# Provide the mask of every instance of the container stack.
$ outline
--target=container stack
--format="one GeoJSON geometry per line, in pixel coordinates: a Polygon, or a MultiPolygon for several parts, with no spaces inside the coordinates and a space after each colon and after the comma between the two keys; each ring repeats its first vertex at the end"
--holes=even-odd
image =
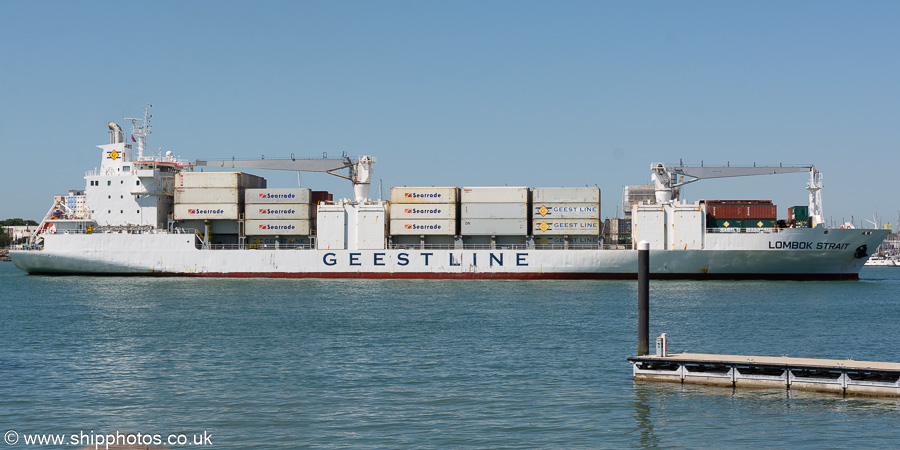
{"type": "Polygon", "coordinates": [[[533,192],[532,213],[532,231],[537,243],[543,243],[542,236],[570,236],[572,242],[581,243],[591,242],[596,243],[601,230],[599,217],[600,209],[600,192],[599,188],[558,187],[560,188],[534,188],[533,192]]]}
{"type": "Polygon", "coordinates": [[[264,178],[240,172],[184,172],[176,174],[174,196],[174,220],[237,220],[243,208],[244,190],[250,188],[264,188],[267,182],[264,178]]]}
{"type": "Polygon", "coordinates": [[[245,235],[250,236],[309,236],[311,228],[310,188],[281,188],[279,189],[245,189],[245,235]]]}
{"type": "Polygon", "coordinates": [[[794,206],[788,208],[788,223],[793,227],[797,227],[804,228],[809,226],[809,219],[808,206],[804,205],[805,206],[794,206]]]}
{"type": "Polygon", "coordinates": [[[712,228],[722,232],[737,232],[743,229],[749,232],[775,227],[777,216],[777,207],[773,205],[771,200],[711,200],[707,202],[707,228],[712,228]]]}
{"type": "Polygon", "coordinates": [[[396,236],[453,236],[457,234],[458,187],[395,187],[391,189],[390,234],[396,236]]]}
{"type": "Polygon", "coordinates": [[[611,244],[630,245],[632,242],[632,218],[610,218],[605,220],[604,227],[604,243],[611,244]]]}
{"type": "Polygon", "coordinates": [[[529,232],[529,189],[525,187],[463,187],[461,193],[461,236],[527,236],[529,232]]]}
{"type": "Polygon", "coordinates": [[[623,191],[623,207],[624,215],[627,219],[631,217],[632,209],[632,204],[656,204],[655,187],[652,183],[647,185],[636,185],[624,186],[623,191]]]}

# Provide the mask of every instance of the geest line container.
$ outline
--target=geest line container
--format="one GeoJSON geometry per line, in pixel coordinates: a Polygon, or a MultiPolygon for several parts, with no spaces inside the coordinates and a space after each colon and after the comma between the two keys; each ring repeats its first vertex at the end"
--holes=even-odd
{"type": "Polygon", "coordinates": [[[456,235],[456,220],[454,219],[391,219],[390,222],[390,235],[446,235],[451,236],[456,235]]]}
{"type": "Polygon", "coordinates": [[[600,223],[599,219],[533,219],[533,235],[537,236],[542,235],[600,235],[600,223]]]}
{"type": "Polygon", "coordinates": [[[595,235],[593,236],[576,236],[568,235],[570,236],[554,235],[539,235],[534,237],[534,243],[540,245],[565,245],[568,238],[568,244],[581,245],[594,245],[600,243],[600,237],[595,235]]]}
{"type": "Polygon", "coordinates": [[[241,172],[181,172],[176,174],[175,183],[175,188],[266,188],[266,183],[265,178],[241,172]]]}
{"type": "Polygon", "coordinates": [[[240,202],[241,197],[241,190],[236,188],[176,188],[174,191],[174,200],[175,204],[214,204],[225,203],[236,204],[240,202]]]}
{"type": "Polygon", "coordinates": [[[592,203],[599,204],[600,200],[600,189],[597,187],[537,187],[532,189],[532,203],[592,203]]]}
{"type": "Polygon", "coordinates": [[[310,204],[304,204],[246,204],[245,207],[245,219],[289,220],[297,220],[310,219],[310,204]]]}
{"type": "Polygon", "coordinates": [[[310,188],[268,188],[266,189],[245,189],[245,203],[248,204],[310,204],[310,188]]]}
{"type": "Polygon", "coordinates": [[[501,187],[463,187],[461,190],[461,203],[465,204],[470,203],[526,203],[529,199],[529,189],[526,187],[509,187],[503,186],[501,187]]]}
{"type": "Polygon", "coordinates": [[[286,236],[293,235],[306,236],[310,234],[310,220],[263,220],[253,219],[245,221],[245,235],[250,236],[268,236],[275,235],[286,236]]]}
{"type": "Polygon", "coordinates": [[[178,204],[174,205],[174,220],[237,220],[239,212],[239,204],[226,204],[178,204]]]}
{"type": "Polygon", "coordinates": [[[463,203],[461,207],[460,217],[464,220],[469,219],[527,219],[528,215],[528,207],[526,202],[521,202],[517,203],[463,203]]]}
{"type": "Polygon", "coordinates": [[[454,187],[393,187],[391,190],[391,203],[396,204],[419,203],[425,204],[454,203],[458,203],[458,188],[454,187]]]}
{"type": "Polygon", "coordinates": [[[450,203],[442,204],[393,204],[390,211],[391,220],[398,219],[455,219],[457,216],[457,208],[456,204],[450,203]]]}
{"type": "Polygon", "coordinates": [[[528,220],[524,218],[520,219],[461,219],[461,235],[468,236],[524,236],[528,234],[528,220]]]}
{"type": "Polygon", "coordinates": [[[573,219],[599,219],[600,207],[598,203],[542,203],[534,202],[532,208],[532,218],[560,219],[562,218],[573,219]]]}

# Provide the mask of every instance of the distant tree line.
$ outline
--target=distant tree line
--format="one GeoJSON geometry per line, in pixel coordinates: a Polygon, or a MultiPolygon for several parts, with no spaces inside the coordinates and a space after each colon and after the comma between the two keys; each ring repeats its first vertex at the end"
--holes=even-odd
{"type": "MultiPolygon", "coordinates": [[[[32,220],[27,220],[19,218],[13,218],[0,221],[0,227],[15,226],[36,226],[40,224],[32,220]]],[[[4,248],[10,246],[12,239],[10,235],[6,233],[4,228],[4,230],[0,230],[0,248],[4,248]]]]}
{"type": "Polygon", "coordinates": [[[13,219],[8,219],[0,221],[0,226],[35,226],[40,224],[32,220],[27,220],[19,218],[11,218],[13,219]]]}

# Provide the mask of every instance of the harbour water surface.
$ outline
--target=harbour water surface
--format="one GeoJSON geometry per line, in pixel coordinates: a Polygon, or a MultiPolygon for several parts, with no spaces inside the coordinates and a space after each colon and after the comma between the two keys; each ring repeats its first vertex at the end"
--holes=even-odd
{"type": "MultiPolygon", "coordinates": [[[[307,280],[67,277],[26,276],[9,263],[0,264],[0,432],[69,434],[111,432],[209,434],[214,448],[333,447],[707,447],[724,445],[746,447],[893,447],[900,441],[900,399],[846,398],[832,395],[780,390],[746,390],[633,382],[626,358],[636,353],[636,281],[505,281],[307,280]]],[[[651,283],[651,335],[668,332],[671,351],[900,361],[900,268],[864,268],[859,282],[733,282],[655,281],[651,283]]],[[[28,448],[21,442],[7,448],[28,448]]]]}

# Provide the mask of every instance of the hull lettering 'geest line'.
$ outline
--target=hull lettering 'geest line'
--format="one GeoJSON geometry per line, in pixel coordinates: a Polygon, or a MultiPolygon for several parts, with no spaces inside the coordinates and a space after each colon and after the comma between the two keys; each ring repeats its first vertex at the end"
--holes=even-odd
{"type": "MultiPolygon", "coordinates": [[[[387,254],[380,252],[373,253],[371,261],[363,261],[363,253],[350,252],[347,255],[346,261],[349,266],[362,266],[369,263],[373,266],[386,266],[387,262],[385,260],[387,254]]],[[[410,264],[410,257],[419,258],[423,261],[424,266],[430,266],[434,259],[434,253],[428,252],[423,252],[416,254],[404,253],[397,254],[397,266],[406,266],[410,264]]],[[[471,259],[466,258],[464,254],[455,255],[451,253],[449,256],[448,266],[461,266],[465,263],[474,266],[478,266],[477,254],[474,253],[470,254],[471,259]]],[[[504,266],[504,253],[489,253],[489,267],[500,266],[504,266]]],[[[516,266],[525,267],[529,266],[528,259],[529,253],[515,253],[515,262],[509,261],[516,266]]],[[[339,260],[336,253],[329,252],[324,254],[322,260],[323,264],[327,266],[334,266],[338,264],[339,260]]]]}

